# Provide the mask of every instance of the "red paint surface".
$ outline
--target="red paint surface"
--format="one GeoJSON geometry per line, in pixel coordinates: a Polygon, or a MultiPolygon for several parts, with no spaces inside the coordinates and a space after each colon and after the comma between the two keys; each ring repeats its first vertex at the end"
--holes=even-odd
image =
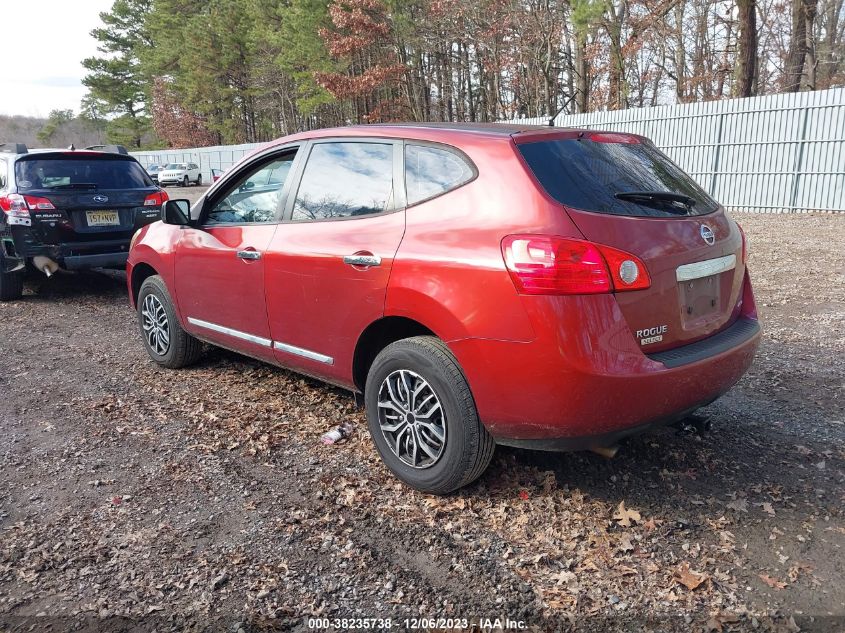
{"type": "MultiPolygon", "coordinates": [[[[450,193],[390,214],[340,221],[260,225],[206,229],[169,226],[158,223],[142,229],[128,260],[129,284],[139,263],[161,274],[176,303],[179,319],[186,330],[226,347],[354,388],[352,369],[356,344],[367,326],[387,315],[415,320],[446,341],[466,374],[483,422],[496,437],[522,439],[571,437],[600,434],[639,425],[707,402],[726,392],[750,366],[760,336],[715,357],[671,370],[644,355],[693,342],[725,329],[741,315],[756,319],[756,306],[742,258],[742,238],[737,225],[721,211],[695,218],[640,218],[615,216],[564,208],[548,197],[525,166],[513,143],[548,136],[572,136],[581,132],[533,129],[512,137],[478,131],[461,131],[421,127],[366,126],[357,128],[315,131],[281,139],[267,147],[315,138],[334,136],[417,139],[448,144],[463,151],[477,166],[478,178],[450,193]],[[528,296],[518,294],[503,261],[501,242],[506,235],[525,233],[585,239],[633,253],[645,263],[652,282],[649,289],[613,294],[573,296],[528,296]],[[711,313],[697,318],[686,315],[675,272],[679,265],[732,254],[737,254],[737,269],[718,275],[718,304],[711,313]],[[330,365],[194,328],[186,318],[190,316],[332,357],[330,365]],[[667,325],[663,340],[641,349],[635,330],[667,325]],[[358,253],[380,255],[382,266],[365,268],[343,264],[343,256],[358,253]],[[245,263],[233,254],[248,247],[262,252],[262,260],[245,263]],[[717,235],[715,245],[707,246],[698,233],[703,222],[717,235]]],[[[225,187],[236,165],[209,192],[225,187]]],[[[612,143],[614,134],[601,139],[612,143]]]]}

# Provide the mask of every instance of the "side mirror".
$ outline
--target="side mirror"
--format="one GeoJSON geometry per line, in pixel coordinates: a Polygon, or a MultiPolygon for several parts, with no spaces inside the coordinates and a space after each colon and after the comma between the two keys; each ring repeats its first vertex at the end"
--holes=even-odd
{"type": "Polygon", "coordinates": [[[242,185],[239,189],[239,191],[248,191],[254,188],[255,187],[255,183],[251,181],[248,181],[242,185]]]}
{"type": "Polygon", "coordinates": [[[190,224],[190,201],[186,199],[167,200],[162,206],[161,215],[161,220],[166,224],[181,226],[185,226],[190,224]]]}

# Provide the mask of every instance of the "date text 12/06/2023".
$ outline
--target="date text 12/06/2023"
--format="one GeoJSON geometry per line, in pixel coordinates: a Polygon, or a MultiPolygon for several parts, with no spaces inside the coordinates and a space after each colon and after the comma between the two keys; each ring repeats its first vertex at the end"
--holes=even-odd
{"type": "Polygon", "coordinates": [[[375,630],[379,631],[390,630],[421,630],[440,629],[455,630],[470,629],[484,631],[506,631],[527,630],[527,623],[523,620],[517,620],[506,617],[470,618],[436,618],[418,617],[404,618],[395,620],[390,618],[365,618],[308,618],[307,623],[308,628],[312,630],[375,630]]]}

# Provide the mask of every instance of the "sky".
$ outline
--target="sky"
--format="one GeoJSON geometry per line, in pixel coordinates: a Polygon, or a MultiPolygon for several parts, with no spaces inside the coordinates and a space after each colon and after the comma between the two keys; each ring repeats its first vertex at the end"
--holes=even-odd
{"type": "Polygon", "coordinates": [[[3,27],[5,44],[3,48],[4,63],[0,72],[0,114],[7,114],[46,117],[52,109],[71,109],[78,112],[86,90],[80,83],[85,74],[80,60],[97,54],[96,42],[90,35],[91,30],[100,25],[99,12],[110,10],[113,0],[0,0],[0,18],[3,27]]]}

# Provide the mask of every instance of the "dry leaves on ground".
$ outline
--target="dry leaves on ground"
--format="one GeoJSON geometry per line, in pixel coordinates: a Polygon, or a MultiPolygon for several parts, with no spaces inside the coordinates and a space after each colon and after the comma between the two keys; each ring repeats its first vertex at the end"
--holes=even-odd
{"type": "Polygon", "coordinates": [[[632,523],[637,523],[641,521],[641,516],[638,511],[630,509],[626,509],[624,500],[622,501],[617,508],[616,512],[613,516],[613,519],[617,521],[621,527],[631,527],[632,523]]]}
{"type": "Polygon", "coordinates": [[[779,590],[784,589],[787,585],[787,583],[779,581],[776,579],[766,574],[759,574],[759,578],[767,585],[772,588],[779,590]]]}
{"type": "Polygon", "coordinates": [[[683,563],[675,572],[673,578],[676,582],[684,586],[692,592],[710,578],[706,573],[691,570],[688,563],[683,563]]]}

